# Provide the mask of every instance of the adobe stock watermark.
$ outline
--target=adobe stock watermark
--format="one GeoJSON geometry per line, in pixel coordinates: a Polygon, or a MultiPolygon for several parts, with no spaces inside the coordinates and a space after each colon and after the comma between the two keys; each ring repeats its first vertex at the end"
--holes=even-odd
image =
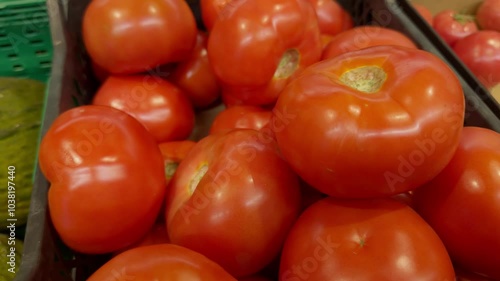
{"type": "Polygon", "coordinates": [[[282,273],[281,274],[279,280],[282,281],[299,281],[308,280],[311,274],[317,271],[320,267],[322,263],[326,262],[336,249],[340,248],[340,243],[333,242],[332,237],[329,235],[325,237],[317,236],[315,239],[316,245],[313,251],[311,256],[304,257],[301,261],[293,265],[282,273]]]}
{"type": "MultiPolygon", "coordinates": [[[[238,177],[242,172],[241,163],[226,156],[224,168],[216,173],[208,171],[208,167],[201,167],[197,174],[191,182],[191,190],[194,191],[201,178],[205,177],[209,177],[210,181],[208,186],[201,192],[195,192],[193,193],[192,204],[184,204],[179,211],[185,222],[190,223],[192,216],[200,214],[204,209],[208,207],[211,201],[216,195],[220,187],[228,185],[232,177],[238,177]]],[[[283,131],[290,122],[297,117],[296,113],[289,112],[285,106],[283,111],[273,110],[275,118],[272,119],[269,126],[260,130],[254,139],[250,139],[237,147],[237,153],[248,163],[254,160],[258,153],[254,143],[267,144],[274,142],[274,133],[283,131]]]]}
{"type": "Polygon", "coordinates": [[[442,118],[443,122],[442,126],[435,127],[430,134],[414,140],[414,149],[407,154],[398,156],[398,165],[397,170],[387,171],[383,174],[390,190],[390,191],[394,192],[396,184],[404,182],[413,175],[417,168],[427,163],[429,158],[429,157],[433,155],[438,147],[443,145],[451,137],[448,133],[450,128],[454,131],[459,129],[463,126],[462,121],[462,107],[458,106],[450,106],[443,114],[442,118]]]}

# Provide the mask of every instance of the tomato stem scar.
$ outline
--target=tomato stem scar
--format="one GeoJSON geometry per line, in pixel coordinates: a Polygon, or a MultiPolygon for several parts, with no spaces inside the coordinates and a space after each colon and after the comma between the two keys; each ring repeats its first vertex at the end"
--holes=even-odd
{"type": "Polygon", "coordinates": [[[364,66],[352,69],[345,72],[340,76],[340,81],[347,86],[362,92],[367,93],[373,93],[377,92],[381,88],[385,81],[387,77],[386,72],[381,68],[377,66],[364,66]]]}
{"type": "Polygon", "coordinates": [[[195,175],[194,176],[191,180],[189,186],[189,190],[190,194],[193,194],[197,187],[197,186],[208,170],[208,165],[206,164],[204,164],[197,170],[195,175]]]}
{"type": "Polygon", "coordinates": [[[300,53],[295,49],[288,49],[283,55],[281,59],[275,72],[274,77],[280,79],[285,79],[289,77],[295,72],[298,67],[298,66],[300,59],[300,53]]]}
{"type": "Polygon", "coordinates": [[[167,179],[171,179],[173,176],[179,164],[180,163],[174,162],[166,162],[165,165],[165,175],[167,179]]]}

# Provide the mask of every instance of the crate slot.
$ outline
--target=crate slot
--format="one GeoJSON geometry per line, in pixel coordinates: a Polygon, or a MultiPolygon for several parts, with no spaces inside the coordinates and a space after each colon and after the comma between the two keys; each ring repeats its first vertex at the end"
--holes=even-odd
{"type": "Polygon", "coordinates": [[[15,53],[11,53],[7,55],[8,58],[13,59],[17,59],[18,57],[19,56],[15,53]]]}
{"type": "Polygon", "coordinates": [[[10,42],[6,43],[0,44],[0,50],[11,50],[12,48],[12,44],[10,42]]]}
{"type": "Polygon", "coordinates": [[[20,72],[24,70],[25,69],[23,65],[21,64],[15,64],[17,65],[13,65],[12,67],[15,72],[20,72]]]}
{"type": "Polygon", "coordinates": [[[47,56],[48,55],[48,51],[44,50],[36,50],[35,53],[36,56],[39,57],[47,56]]]}
{"type": "Polygon", "coordinates": [[[39,63],[41,68],[50,68],[52,64],[51,61],[42,61],[39,63]]]}
{"type": "Polygon", "coordinates": [[[34,40],[30,40],[30,44],[35,45],[39,45],[43,44],[43,40],[41,39],[32,39],[34,40]]]}

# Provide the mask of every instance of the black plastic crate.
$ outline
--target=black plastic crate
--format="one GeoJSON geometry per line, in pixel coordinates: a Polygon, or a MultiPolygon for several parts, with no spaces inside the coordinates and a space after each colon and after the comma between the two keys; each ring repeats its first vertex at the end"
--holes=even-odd
{"type": "MultiPolygon", "coordinates": [[[[451,51],[409,4],[403,0],[338,0],[351,13],[357,25],[374,24],[398,30],[410,37],[424,50],[434,53],[450,64],[460,79],[467,102],[465,125],[471,125],[490,128],[500,133],[500,111],[496,102],[477,80],[454,55],[451,51]]],[[[80,104],[88,104],[98,85],[91,72],[91,67],[81,39],[81,22],[83,13],[90,0],[69,0],[69,5],[62,0],[47,0],[50,13],[50,22],[54,48],[53,66],[49,86],[49,92],[42,129],[42,136],[46,132],[56,117],[62,112],[80,104]]],[[[49,184],[37,166],[30,210],[30,215],[27,227],[23,261],[15,281],[84,280],[104,262],[109,256],[88,256],[74,253],[61,243],[51,224],[47,206],[47,192],[49,184]]],[[[202,27],[198,0],[187,0],[197,18],[199,27],[202,27]]]]}

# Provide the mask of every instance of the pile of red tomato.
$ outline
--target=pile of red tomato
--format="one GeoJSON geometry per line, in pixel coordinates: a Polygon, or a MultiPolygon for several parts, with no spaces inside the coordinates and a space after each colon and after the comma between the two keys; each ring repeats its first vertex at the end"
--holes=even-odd
{"type": "Polygon", "coordinates": [[[456,54],[479,80],[490,90],[500,83],[500,49],[500,0],[483,0],[472,14],[463,14],[452,9],[443,10],[433,16],[424,6],[422,9],[422,13],[427,16],[428,21],[433,28],[452,49],[456,54]]]}
{"type": "Polygon", "coordinates": [[[113,258],[89,277],[89,281],[122,280],[278,280],[282,281],[365,280],[500,280],[500,135],[492,130],[463,126],[465,103],[459,80],[448,66],[436,56],[418,49],[415,43],[399,31],[373,26],[355,27],[349,14],[333,0],[200,0],[202,18],[207,31],[198,30],[193,12],[184,0],[92,0],[83,17],[83,40],[102,83],[90,104],[63,111],[43,137],[39,152],[40,167],[51,185],[48,194],[50,217],[59,236],[74,251],[87,254],[113,254],[113,258]],[[222,108],[210,125],[208,134],[199,139],[189,138],[197,128],[197,117],[218,106],[222,108]]]}

